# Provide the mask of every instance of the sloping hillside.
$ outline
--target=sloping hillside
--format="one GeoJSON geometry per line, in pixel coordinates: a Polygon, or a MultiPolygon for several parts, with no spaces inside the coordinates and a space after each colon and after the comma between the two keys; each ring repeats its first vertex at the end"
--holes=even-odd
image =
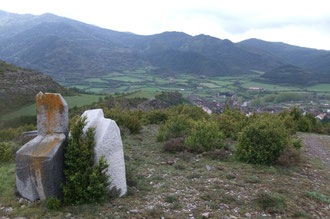
{"type": "Polygon", "coordinates": [[[68,91],[48,76],[41,73],[33,70],[20,68],[0,60],[0,114],[20,107],[29,103],[33,102],[36,94],[40,91],[47,92],[58,92],[64,94],[68,94],[68,91]]]}
{"type": "MultiPolygon", "coordinates": [[[[308,71],[293,65],[283,65],[281,66],[273,69],[269,71],[262,75],[262,77],[266,79],[272,84],[276,84],[289,85],[293,84],[300,85],[310,85],[318,83],[321,79],[317,77],[315,77],[315,73],[308,71]]],[[[323,82],[326,82],[326,79],[324,79],[323,82]]]]}
{"type": "Polygon", "coordinates": [[[329,78],[330,72],[330,51],[313,49],[295,46],[287,44],[280,42],[269,42],[257,39],[251,39],[243,41],[238,44],[243,47],[251,50],[256,49],[260,51],[265,51],[274,56],[278,57],[281,61],[304,68],[311,71],[318,73],[325,73],[329,78]]]}

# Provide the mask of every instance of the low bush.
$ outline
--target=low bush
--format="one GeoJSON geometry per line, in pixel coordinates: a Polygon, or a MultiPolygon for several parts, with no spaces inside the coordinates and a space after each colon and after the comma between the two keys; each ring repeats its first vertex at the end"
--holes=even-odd
{"type": "Polygon", "coordinates": [[[146,113],[146,123],[149,124],[159,124],[165,122],[168,118],[168,114],[165,110],[161,109],[157,109],[159,110],[152,110],[146,113]]]}
{"type": "Polygon", "coordinates": [[[128,128],[131,134],[135,134],[140,132],[142,128],[141,124],[140,111],[133,111],[127,110],[122,112],[120,108],[118,107],[117,107],[110,109],[105,115],[106,118],[109,118],[115,121],[117,121],[116,122],[118,126],[122,126],[128,128]]]}
{"type": "Polygon", "coordinates": [[[3,141],[13,141],[17,139],[21,134],[23,132],[29,131],[36,130],[36,127],[33,125],[26,125],[17,128],[1,129],[0,130],[0,142],[3,141]]]}
{"type": "Polygon", "coordinates": [[[186,116],[184,115],[179,115],[171,117],[168,121],[167,119],[166,123],[159,129],[159,131],[157,135],[157,141],[163,142],[168,140],[172,138],[185,137],[191,128],[193,124],[193,121],[186,116]]]}
{"type": "Polygon", "coordinates": [[[299,149],[295,148],[296,147],[288,146],[290,147],[285,147],[285,148],[281,153],[277,161],[277,165],[278,164],[285,167],[294,166],[298,165],[301,161],[300,153],[299,149]]]}
{"type": "Polygon", "coordinates": [[[11,162],[15,160],[15,154],[19,147],[18,145],[12,142],[0,142],[0,162],[11,162]]]}
{"type": "Polygon", "coordinates": [[[274,116],[268,115],[263,115],[265,116],[260,116],[252,121],[248,126],[244,128],[241,134],[238,139],[238,142],[235,147],[235,156],[238,160],[249,163],[258,164],[264,164],[269,165],[275,163],[279,157],[281,153],[288,144],[288,132],[283,125],[281,121],[274,116]]]}
{"type": "Polygon", "coordinates": [[[60,199],[56,198],[54,198],[50,197],[52,198],[47,198],[45,202],[46,209],[47,208],[51,210],[58,210],[62,207],[62,203],[60,199]]]}
{"type": "Polygon", "coordinates": [[[212,121],[202,120],[195,122],[194,126],[193,126],[185,140],[185,144],[189,150],[196,152],[204,152],[213,150],[223,148],[223,135],[218,129],[218,127],[216,123],[212,121]]]}
{"type": "Polygon", "coordinates": [[[248,119],[245,115],[245,114],[236,109],[232,109],[226,108],[224,112],[224,113],[217,115],[215,118],[216,121],[220,131],[222,131],[226,138],[232,138],[233,140],[237,140],[239,134],[242,130],[247,124],[248,123],[248,119]]]}
{"type": "Polygon", "coordinates": [[[289,111],[285,110],[277,114],[278,117],[282,122],[285,127],[289,132],[291,135],[296,134],[297,129],[297,125],[289,111]]]}
{"type": "Polygon", "coordinates": [[[309,120],[305,117],[304,116],[302,117],[298,120],[296,121],[297,127],[297,131],[304,132],[311,132],[312,130],[312,125],[310,121],[311,120],[309,120]]]}
{"type": "Polygon", "coordinates": [[[65,182],[62,186],[64,197],[64,203],[70,205],[97,202],[103,201],[110,196],[107,187],[109,186],[108,179],[109,178],[105,173],[108,167],[108,166],[103,157],[100,158],[98,163],[94,165],[94,148],[95,144],[94,135],[94,129],[89,128],[84,136],[83,129],[86,123],[85,122],[86,118],[80,118],[71,129],[67,147],[65,147],[64,163],[65,165],[64,174],[65,178],[65,182]]]}
{"type": "Polygon", "coordinates": [[[163,148],[164,151],[166,152],[173,153],[185,151],[187,149],[184,144],[184,138],[180,137],[182,138],[174,138],[170,139],[164,143],[163,148]]]}
{"type": "Polygon", "coordinates": [[[300,149],[301,149],[303,145],[302,144],[302,140],[299,138],[295,138],[297,139],[293,139],[292,138],[291,143],[294,148],[299,150],[300,149]]]}
{"type": "Polygon", "coordinates": [[[330,204],[330,199],[329,195],[328,197],[318,192],[313,191],[311,192],[308,191],[304,193],[305,196],[309,198],[317,200],[319,202],[326,204],[330,204]]]}

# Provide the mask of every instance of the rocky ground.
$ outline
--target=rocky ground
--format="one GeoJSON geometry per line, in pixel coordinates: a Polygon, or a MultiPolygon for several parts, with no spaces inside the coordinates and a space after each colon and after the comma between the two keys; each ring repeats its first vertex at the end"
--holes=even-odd
{"type": "MultiPolygon", "coordinates": [[[[207,154],[198,155],[186,152],[175,154],[166,153],[162,151],[162,144],[155,141],[155,136],[159,126],[146,126],[140,135],[128,135],[123,138],[126,162],[128,166],[130,188],[127,196],[106,203],[63,208],[58,211],[49,210],[40,202],[27,202],[14,196],[13,191],[8,191],[2,195],[0,185],[0,215],[4,218],[14,218],[20,216],[28,218],[234,218],[329,218],[330,204],[329,142],[330,136],[326,136],[310,134],[298,134],[303,138],[302,162],[297,166],[286,168],[278,166],[266,166],[252,165],[236,162],[227,153],[207,154]]],[[[6,175],[7,186],[14,186],[14,177],[13,164],[9,164],[6,169],[0,167],[0,180],[6,175]]]]}

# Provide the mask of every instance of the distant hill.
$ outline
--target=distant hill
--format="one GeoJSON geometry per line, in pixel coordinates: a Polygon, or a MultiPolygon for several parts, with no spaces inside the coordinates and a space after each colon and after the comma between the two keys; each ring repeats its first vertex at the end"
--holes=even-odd
{"type": "Polygon", "coordinates": [[[301,68],[305,69],[309,71],[314,72],[314,81],[316,80],[326,82],[326,80],[329,84],[330,78],[330,51],[324,50],[320,50],[294,46],[280,42],[269,42],[257,39],[248,39],[237,44],[244,48],[254,50],[263,51],[268,53],[278,58],[282,62],[297,66],[301,68]]]}
{"type": "Polygon", "coordinates": [[[246,40],[239,43],[234,43],[229,40],[223,40],[205,35],[191,36],[181,32],[168,32],[147,36],[143,36],[125,32],[119,32],[102,28],[51,14],[44,14],[39,16],[14,14],[0,11],[0,59],[24,67],[35,69],[51,76],[58,81],[71,80],[80,80],[85,77],[95,77],[109,74],[110,72],[149,67],[153,67],[150,73],[171,75],[181,73],[214,76],[250,74],[252,69],[267,72],[287,64],[294,65],[322,76],[317,78],[330,78],[330,51],[325,51],[298,47],[280,43],[272,43],[255,39],[246,40]]]}
{"type": "MultiPolygon", "coordinates": [[[[267,81],[273,84],[292,85],[292,84],[299,85],[311,85],[320,82],[320,78],[316,77],[314,73],[293,65],[288,64],[273,69],[269,71],[262,75],[263,78],[269,80],[267,81]]],[[[326,83],[326,80],[322,82],[326,83]]]]}
{"type": "Polygon", "coordinates": [[[20,68],[0,60],[0,114],[10,111],[14,110],[20,107],[30,103],[35,100],[35,96],[39,91],[48,92],[55,92],[68,95],[70,93],[64,88],[48,76],[41,73],[33,70],[20,68]]]}

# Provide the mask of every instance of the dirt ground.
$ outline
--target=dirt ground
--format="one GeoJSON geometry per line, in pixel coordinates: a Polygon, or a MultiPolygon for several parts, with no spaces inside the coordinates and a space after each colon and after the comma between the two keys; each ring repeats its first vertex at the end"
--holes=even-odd
{"type": "Polygon", "coordinates": [[[306,133],[301,133],[299,134],[302,139],[304,145],[303,150],[303,154],[310,159],[315,158],[321,160],[322,162],[325,166],[327,171],[330,172],[330,136],[328,135],[321,135],[306,133]]]}

